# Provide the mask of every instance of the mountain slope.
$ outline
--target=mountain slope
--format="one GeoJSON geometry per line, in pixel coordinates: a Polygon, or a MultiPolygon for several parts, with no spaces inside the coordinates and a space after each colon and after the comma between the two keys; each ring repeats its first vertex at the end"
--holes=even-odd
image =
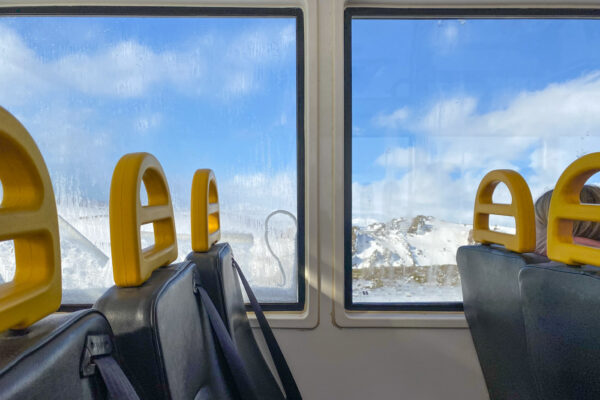
{"type": "Polygon", "coordinates": [[[377,222],[362,226],[352,226],[352,237],[353,298],[355,302],[436,302],[461,301],[462,296],[458,271],[456,264],[456,251],[460,246],[472,243],[471,225],[451,223],[428,216],[419,215],[413,218],[397,218],[385,223],[377,222]]]}
{"type": "Polygon", "coordinates": [[[427,266],[456,264],[455,258],[458,247],[469,243],[471,225],[450,223],[431,217],[419,215],[411,219],[400,218],[394,219],[387,223],[373,223],[365,227],[353,226],[352,242],[353,252],[352,267],[360,269],[378,267],[427,266]]]}

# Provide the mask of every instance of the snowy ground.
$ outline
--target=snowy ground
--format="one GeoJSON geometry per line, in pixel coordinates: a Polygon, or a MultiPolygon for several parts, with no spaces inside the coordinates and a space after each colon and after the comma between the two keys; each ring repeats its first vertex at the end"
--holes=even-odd
{"type": "MultiPolygon", "coordinates": [[[[368,220],[353,220],[352,242],[353,296],[355,302],[389,302],[462,301],[461,288],[455,258],[458,247],[472,242],[470,225],[452,223],[425,216],[418,216],[413,218],[397,218],[385,223],[368,220]]],[[[289,216],[281,215],[274,216],[269,225],[269,240],[274,253],[280,260],[285,276],[285,280],[275,257],[268,249],[265,240],[265,221],[268,211],[229,213],[222,210],[222,242],[230,242],[236,258],[245,271],[262,301],[296,302],[297,273],[295,241],[296,229],[294,221],[289,216]]],[[[105,204],[79,203],[58,204],[63,284],[63,303],[92,303],[109,287],[113,285],[108,208],[105,204]]],[[[189,211],[175,210],[175,215],[180,261],[191,251],[189,211]]],[[[11,241],[0,243],[0,281],[10,281],[14,275],[14,248],[11,241]]],[[[142,247],[153,244],[153,232],[145,225],[142,229],[142,247]]]]}
{"type": "MultiPolygon", "coordinates": [[[[92,303],[108,288],[113,285],[108,207],[100,204],[58,204],[63,286],[63,303],[92,303]]],[[[240,215],[223,212],[221,216],[222,236],[221,242],[229,242],[233,248],[236,259],[244,269],[253,286],[257,288],[257,294],[262,301],[296,301],[297,274],[295,251],[295,241],[296,229],[293,220],[289,217],[280,215],[273,217],[269,225],[269,240],[274,253],[279,257],[287,279],[284,285],[282,274],[276,260],[268,250],[265,240],[264,220],[266,216],[259,212],[240,215]]],[[[190,216],[189,211],[174,210],[180,262],[191,251],[190,216]]],[[[0,242],[0,282],[13,280],[15,266],[14,246],[12,241],[0,242]]],[[[150,226],[142,226],[142,248],[153,244],[153,234],[150,226]]]]}
{"type": "Polygon", "coordinates": [[[447,286],[443,285],[426,285],[415,282],[397,281],[390,281],[385,283],[382,287],[372,288],[374,282],[360,279],[353,282],[353,301],[356,303],[375,303],[398,302],[406,303],[415,302],[462,302],[462,292],[460,284],[447,286]]]}

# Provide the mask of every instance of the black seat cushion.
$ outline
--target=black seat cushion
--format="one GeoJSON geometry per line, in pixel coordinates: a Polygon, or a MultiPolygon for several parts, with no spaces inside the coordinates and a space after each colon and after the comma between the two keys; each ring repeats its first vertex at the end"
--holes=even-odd
{"type": "Polygon", "coordinates": [[[23,332],[6,331],[0,334],[0,398],[4,400],[43,399],[72,400],[81,399],[106,399],[105,387],[97,373],[88,377],[81,377],[80,372],[82,358],[88,335],[112,335],[109,324],[103,315],[93,309],[66,314],[53,314],[37,322],[23,332]]]}
{"type": "Polygon", "coordinates": [[[500,247],[477,245],[460,247],[457,254],[457,261],[461,278],[465,313],[490,396],[491,400],[510,399],[538,399],[532,375],[527,362],[527,346],[521,309],[518,276],[520,269],[529,263],[544,262],[548,259],[532,253],[520,254],[512,252],[500,247]]]}
{"type": "Polygon", "coordinates": [[[191,261],[156,269],[148,280],[141,287],[122,288],[112,287],[96,302],[95,307],[103,312],[109,320],[115,334],[117,347],[123,358],[123,368],[143,399],[232,399],[237,397],[231,378],[226,370],[223,358],[216,345],[208,318],[203,308],[199,310],[193,290],[195,265],[191,261]]]}
{"type": "Polygon", "coordinates": [[[599,269],[594,267],[576,268],[557,263],[528,266],[521,271],[519,279],[523,304],[523,312],[531,363],[543,399],[600,399],[600,280],[599,269]]]}
{"type": "Polygon", "coordinates": [[[207,253],[190,253],[186,258],[196,264],[199,280],[208,293],[225,322],[228,329],[253,382],[257,390],[258,398],[267,400],[284,398],[280,388],[262,354],[253,334],[247,315],[240,287],[238,276],[233,267],[232,262],[233,258],[231,248],[227,243],[214,245],[207,253]]]}

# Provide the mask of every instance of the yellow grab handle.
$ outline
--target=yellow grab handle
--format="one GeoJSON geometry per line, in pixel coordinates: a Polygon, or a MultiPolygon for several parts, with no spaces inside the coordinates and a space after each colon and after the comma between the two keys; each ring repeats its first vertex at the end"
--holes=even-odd
{"type": "Polygon", "coordinates": [[[532,197],[528,185],[522,176],[514,170],[493,170],[484,176],[479,186],[476,197],[474,211],[473,234],[474,240],[485,244],[494,243],[504,245],[507,249],[517,252],[527,252],[535,250],[535,217],[532,197]],[[508,216],[513,216],[515,219],[516,231],[515,235],[490,231],[489,226],[489,218],[490,214],[508,216]],[[500,182],[504,183],[509,189],[512,199],[511,204],[497,204],[492,202],[493,192],[500,182]]]}
{"type": "Polygon", "coordinates": [[[13,240],[15,249],[16,269],[13,281],[0,284],[0,332],[9,329],[23,329],[57,310],[61,303],[61,271],[59,237],[57,213],[53,189],[45,163],[37,146],[25,128],[7,111],[0,106],[0,180],[3,186],[3,198],[0,207],[0,241],[13,240]]]}
{"type": "Polygon", "coordinates": [[[600,153],[591,153],[578,159],[568,166],[561,175],[552,194],[548,218],[547,241],[547,254],[550,259],[568,264],[599,264],[600,256],[600,249],[573,244],[573,220],[600,222],[600,205],[581,205],[580,200],[580,193],[587,180],[596,173],[600,171],[600,153]]]}
{"type": "Polygon", "coordinates": [[[199,169],[194,174],[192,186],[191,211],[192,250],[196,252],[206,252],[221,238],[220,223],[220,211],[216,179],[212,170],[208,169],[199,169]]]}
{"type": "Polygon", "coordinates": [[[109,208],[113,273],[116,285],[122,287],[138,286],[144,283],[156,268],[170,263],[176,259],[178,254],[173,210],[169,187],[161,165],[153,155],[146,153],[131,153],[122,157],[116,167],[112,178],[109,208]],[[142,250],[140,231],[142,224],[153,223],[155,244],[148,249],[142,250]],[[143,180],[148,196],[148,206],[141,206],[140,189],[143,180]]]}

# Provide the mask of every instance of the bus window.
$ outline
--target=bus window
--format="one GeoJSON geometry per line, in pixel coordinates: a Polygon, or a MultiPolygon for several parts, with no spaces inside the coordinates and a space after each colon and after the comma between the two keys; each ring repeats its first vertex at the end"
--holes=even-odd
{"type": "MultiPolygon", "coordinates": [[[[576,158],[600,148],[600,53],[596,50],[600,35],[600,23],[593,19],[458,18],[458,14],[441,19],[369,18],[374,10],[349,9],[346,14],[346,119],[346,209],[345,304],[347,309],[458,310],[462,308],[461,286],[455,258],[457,247],[471,243],[473,203],[479,182],[489,170],[501,168],[514,169],[523,175],[530,186],[534,200],[554,185],[563,170],[576,158]]],[[[514,219],[494,217],[491,224],[497,231],[514,232],[514,219]]],[[[498,194],[498,202],[511,202],[507,190],[498,194]]]]}
{"type": "MultiPolygon", "coordinates": [[[[0,104],[16,116],[32,134],[46,160],[52,179],[58,207],[63,271],[63,304],[89,304],[113,284],[108,213],[109,190],[113,170],[120,157],[129,152],[150,152],[162,161],[173,198],[180,261],[191,251],[190,201],[193,172],[200,168],[213,168],[218,181],[221,209],[222,241],[231,243],[237,260],[256,289],[258,299],[275,309],[302,308],[304,295],[303,253],[304,229],[302,197],[303,137],[300,101],[303,85],[298,63],[302,64],[302,13],[294,9],[254,12],[248,17],[215,9],[215,15],[197,14],[194,8],[183,9],[177,17],[162,17],[150,8],[147,16],[1,16],[0,23],[0,104]]],[[[152,245],[151,225],[142,227],[142,246],[152,245]]]]}

